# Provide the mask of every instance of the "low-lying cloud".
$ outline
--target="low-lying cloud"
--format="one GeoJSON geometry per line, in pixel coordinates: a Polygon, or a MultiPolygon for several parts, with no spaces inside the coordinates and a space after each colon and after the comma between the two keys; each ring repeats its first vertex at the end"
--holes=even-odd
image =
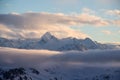
{"type": "Polygon", "coordinates": [[[95,66],[96,64],[101,65],[111,64],[111,66],[114,66],[116,64],[120,66],[120,50],[103,50],[87,51],[84,52],[76,51],[60,52],[44,50],[28,50],[18,49],[4,48],[0,48],[0,65],[3,66],[27,66],[27,67],[44,65],[47,64],[51,64],[51,65],[56,63],[57,64],[84,64],[91,65],[95,66]]]}

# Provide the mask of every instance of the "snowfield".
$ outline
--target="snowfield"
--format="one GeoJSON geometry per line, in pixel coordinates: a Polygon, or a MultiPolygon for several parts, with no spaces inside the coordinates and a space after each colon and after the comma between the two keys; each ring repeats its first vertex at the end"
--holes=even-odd
{"type": "Polygon", "coordinates": [[[40,50],[34,50],[18,49],[10,48],[0,47],[0,80],[8,80],[12,79],[13,80],[120,80],[120,49],[108,50],[96,50],[78,51],[64,51],[60,52],[56,51],[40,50]],[[8,75],[9,73],[9,77],[8,75]]]}

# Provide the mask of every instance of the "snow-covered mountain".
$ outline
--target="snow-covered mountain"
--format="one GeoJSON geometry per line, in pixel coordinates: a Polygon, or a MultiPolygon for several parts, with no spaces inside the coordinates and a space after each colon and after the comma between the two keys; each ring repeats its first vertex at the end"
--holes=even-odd
{"type": "Polygon", "coordinates": [[[13,39],[0,38],[0,46],[3,47],[19,48],[26,49],[44,49],[53,50],[60,51],[75,50],[79,50],[81,51],[91,49],[112,49],[119,48],[120,46],[118,45],[112,45],[97,43],[97,42],[90,39],[91,38],[81,39],[73,38],[71,37],[60,39],[57,38],[49,32],[47,32],[39,39],[15,39],[17,40],[13,39]]]}
{"type": "Polygon", "coordinates": [[[46,32],[41,38],[40,43],[46,43],[50,41],[54,41],[53,42],[57,40],[57,38],[52,35],[50,34],[52,33],[46,32]]]}
{"type": "MultiPolygon", "coordinates": [[[[40,72],[33,68],[30,68],[26,70],[25,68],[20,67],[18,68],[0,68],[0,80],[36,80],[36,78],[34,77],[33,76],[38,76],[40,73],[40,72]],[[31,76],[31,75],[32,75],[32,76],[31,76]]],[[[39,80],[38,78],[37,80],[39,80]]]]}

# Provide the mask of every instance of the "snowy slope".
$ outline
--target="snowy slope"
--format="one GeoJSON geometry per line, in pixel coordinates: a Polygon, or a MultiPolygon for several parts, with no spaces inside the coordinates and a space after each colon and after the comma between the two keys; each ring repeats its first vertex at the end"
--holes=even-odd
{"type": "Polygon", "coordinates": [[[105,68],[101,67],[85,67],[77,65],[70,66],[62,65],[64,66],[60,65],[54,65],[50,66],[46,66],[38,68],[39,69],[33,68],[25,68],[21,67],[15,68],[9,67],[11,68],[7,67],[8,68],[1,67],[0,70],[0,80],[119,80],[120,78],[120,69],[119,67],[115,68],[117,67],[108,67],[110,68],[106,67],[105,68]]]}

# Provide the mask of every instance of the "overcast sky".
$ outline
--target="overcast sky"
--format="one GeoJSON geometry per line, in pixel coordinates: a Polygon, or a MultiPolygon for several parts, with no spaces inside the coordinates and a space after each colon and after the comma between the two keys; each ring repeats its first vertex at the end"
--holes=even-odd
{"type": "Polygon", "coordinates": [[[94,40],[102,42],[120,42],[120,36],[119,38],[120,32],[120,8],[119,3],[120,5],[120,0],[0,0],[0,35],[1,37],[14,38],[38,38],[43,34],[48,31],[49,31],[54,34],[60,38],[65,37],[74,36],[78,38],[82,38],[89,37],[93,39],[94,40]]]}

